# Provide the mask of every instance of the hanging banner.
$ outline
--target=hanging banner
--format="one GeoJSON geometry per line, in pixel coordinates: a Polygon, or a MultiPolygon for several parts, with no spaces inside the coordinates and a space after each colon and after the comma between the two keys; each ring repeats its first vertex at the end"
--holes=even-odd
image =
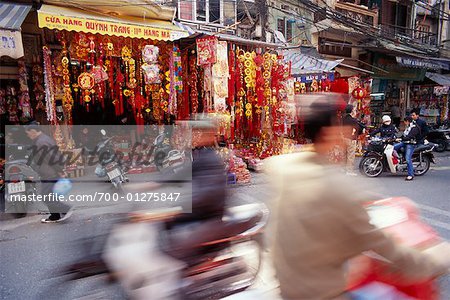
{"type": "Polygon", "coordinates": [[[217,45],[217,62],[213,65],[212,70],[213,83],[215,110],[218,111],[226,109],[225,98],[228,97],[228,82],[229,74],[228,59],[227,42],[220,41],[217,45]],[[215,100],[222,99],[219,101],[215,100]]]}
{"type": "Polygon", "coordinates": [[[22,58],[24,55],[21,32],[20,31],[16,31],[4,30],[0,29],[0,56],[8,56],[14,59],[22,58]]]}
{"type": "Polygon", "coordinates": [[[208,36],[206,37],[198,38],[196,42],[197,44],[197,65],[199,66],[216,63],[217,57],[217,47],[218,41],[217,37],[213,36],[208,36]]]}

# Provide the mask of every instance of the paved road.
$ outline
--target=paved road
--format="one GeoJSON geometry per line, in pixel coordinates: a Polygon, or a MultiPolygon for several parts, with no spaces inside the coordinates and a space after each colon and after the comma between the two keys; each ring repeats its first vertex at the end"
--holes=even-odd
{"type": "MultiPolygon", "coordinates": [[[[71,221],[65,224],[50,225],[37,223],[41,216],[33,216],[17,220],[8,220],[0,223],[0,294],[2,299],[35,299],[39,298],[56,299],[66,298],[74,299],[69,289],[64,290],[62,295],[57,293],[57,290],[48,286],[57,282],[54,278],[56,270],[84,255],[86,251],[76,240],[88,236],[94,235],[96,231],[107,227],[111,219],[110,213],[116,211],[113,207],[106,208],[101,205],[95,207],[79,205],[71,221]]],[[[443,156],[438,159],[438,163],[426,176],[418,178],[412,182],[405,182],[401,176],[385,176],[374,179],[359,179],[376,184],[378,191],[386,196],[406,196],[415,200],[420,206],[424,220],[434,227],[445,239],[450,240],[450,156],[443,156]]],[[[273,196],[266,185],[270,179],[261,174],[254,174],[252,185],[241,187],[230,188],[230,198],[234,203],[261,201],[270,201],[273,196]]],[[[450,276],[441,280],[443,299],[450,299],[450,276]]],[[[108,296],[107,299],[120,299],[120,293],[113,296],[108,296]]],[[[83,192],[92,189],[87,185],[83,185],[83,192]]],[[[104,189],[110,188],[104,185],[104,189]]]]}

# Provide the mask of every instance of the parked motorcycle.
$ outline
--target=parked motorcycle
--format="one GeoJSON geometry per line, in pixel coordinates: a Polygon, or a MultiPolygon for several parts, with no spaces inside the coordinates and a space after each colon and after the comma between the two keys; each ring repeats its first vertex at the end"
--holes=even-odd
{"type": "Polygon", "coordinates": [[[158,170],[162,173],[176,173],[182,169],[185,164],[187,160],[186,155],[184,151],[177,150],[172,148],[167,140],[165,132],[156,137],[153,144],[154,148],[154,162],[158,170]]]}
{"type": "Polygon", "coordinates": [[[103,139],[96,147],[95,151],[99,158],[99,163],[96,168],[95,174],[99,177],[108,177],[108,179],[117,190],[122,190],[122,184],[129,181],[125,173],[120,161],[117,161],[117,157],[114,150],[112,143],[112,137],[108,137],[105,130],[102,128],[101,132],[103,139]]]}
{"type": "Polygon", "coordinates": [[[434,150],[437,152],[443,152],[448,149],[449,151],[450,149],[450,129],[432,129],[428,134],[426,139],[430,142],[431,142],[437,145],[436,146],[434,150]]]}
{"type": "MultiPolygon", "coordinates": [[[[362,174],[369,177],[376,177],[380,175],[384,172],[389,172],[394,174],[407,172],[407,164],[403,154],[401,153],[396,154],[393,143],[397,140],[389,139],[383,139],[376,137],[369,139],[369,143],[363,155],[363,157],[359,165],[359,169],[362,174]]],[[[435,163],[433,152],[435,145],[430,143],[425,145],[418,145],[414,151],[412,159],[414,170],[414,174],[417,176],[421,176],[427,173],[430,167],[431,163],[435,163]]]]}
{"type": "MultiPolygon", "coordinates": [[[[64,288],[64,295],[81,292],[86,298],[98,293],[99,283],[94,287],[94,291],[79,289],[76,284],[89,285],[86,281],[95,280],[93,276],[110,274],[108,278],[119,282],[128,297],[135,299],[219,299],[245,290],[254,283],[261,265],[263,246],[263,233],[267,223],[269,214],[267,207],[261,203],[230,207],[218,226],[212,226],[209,220],[186,224],[187,235],[180,236],[166,225],[181,212],[180,208],[161,209],[149,212],[139,212],[131,214],[127,220],[116,223],[106,238],[102,247],[88,247],[101,251],[93,253],[86,253],[88,258],[70,266],[63,273],[71,276],[67,282],[72,284],[73,289],[64,288]],[[197,237],[203,238],[205,234],[212,239],[200,244],[194,244],[197,237]]],[[[91,241],[98,242],[99,238],[94,237],[91,241]]]]}
{"type": "Polygon", "coordinates": [[[10,154],[3,167],[2,175],[4,183],[4,199],[2,199],[5,213],[10,213],[16,218],[25,216],[28,209],[29,201],[12,201],[12,196],[19,198],[23,196],[34,195],[40,194],[41,184],[39,175],[34,171],[33,166],[28,164],[29,150],[28,146],[13,144],[11,144],[6,146],[9,150],[6,152],[10,154]]]}

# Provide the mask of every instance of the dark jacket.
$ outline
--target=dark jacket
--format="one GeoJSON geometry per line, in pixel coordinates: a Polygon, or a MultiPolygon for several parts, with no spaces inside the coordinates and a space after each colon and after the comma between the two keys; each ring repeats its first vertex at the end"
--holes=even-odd
{"type": "Polygon", "coordinates": [[[343,133],[345,138],[353,140],[357,139],[358,135],[362,134],[364,127],[357,119],[352,117],[350,114],[346,114],[344,118],[343,119],[343,124],[346,128],[343,133]]]}
{"type": "Polygon", "coordinates": [[[226,193],[226,174],[223,162],[216,152],[210,148],[199,149],[193,150],[192,175],[192,213],[188,214],[184,214],[174,220],[175,223],[196,221],[214,218],[222,218],[225,209],[226,193]]]}
{"type": "Polygon", "coordinates": [[[31,150],[31,154],[29,159],[34,163],[33,167],[36,171],[41,177],[41,180],[50,180],[59,178],[59,173],[63,173],[62,172],[64,168],[64,163],[63,158],[60,153],[55,141],[50,137],[43,133],[34,140],[34,145],[31,150]]]}
{"type": "Polygon", "coordinates": [[[398,131],[394,124],[389,124],[391,125],[382,124],[379,128],[371,133],[370,136],[374,136],[379,133],[382,138],[395,138],[398,131]]]}
{"type": "Polygon", "coordinates": [[[418,126],[414,123],[411,123],[413,124],[409,126],[412,126],[410,131],[409,132],[405,134],[406,130],[405,131],[402,137],[402,141],[406,142],[404,143],[416,144],[420,138],[420,130],[418,126]]]}
{"type": "Polygon", "coordinates": [[[420,131],[418,139],[418,143],[423,143],[429,132],[429,128],[425,120],[418,118],[415,122],[417,125],[420,131]]]}

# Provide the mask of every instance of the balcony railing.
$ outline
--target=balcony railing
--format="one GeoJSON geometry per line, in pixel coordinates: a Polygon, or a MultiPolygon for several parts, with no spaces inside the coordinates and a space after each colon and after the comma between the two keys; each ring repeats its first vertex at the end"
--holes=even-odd
{"type": "Polygon", "coordinates": [[[380,25],[380,32],[382,35],[392,37],[397,39],[406,43],[416,43],[421,44],[425,46],[438,47],[438,41],[437,34],[427,31],[423,31],[415,29],[404,27],[392,25],[380,25]]]}
{"type": "Polygon", "coordinates": [[[338,0],[335,4],[335,10],[348,17],[349,18],[359,22],[374,26],[377,26],[378,22],[378,8],[369,8],[364,1],[356,0],[338,0]]]}

